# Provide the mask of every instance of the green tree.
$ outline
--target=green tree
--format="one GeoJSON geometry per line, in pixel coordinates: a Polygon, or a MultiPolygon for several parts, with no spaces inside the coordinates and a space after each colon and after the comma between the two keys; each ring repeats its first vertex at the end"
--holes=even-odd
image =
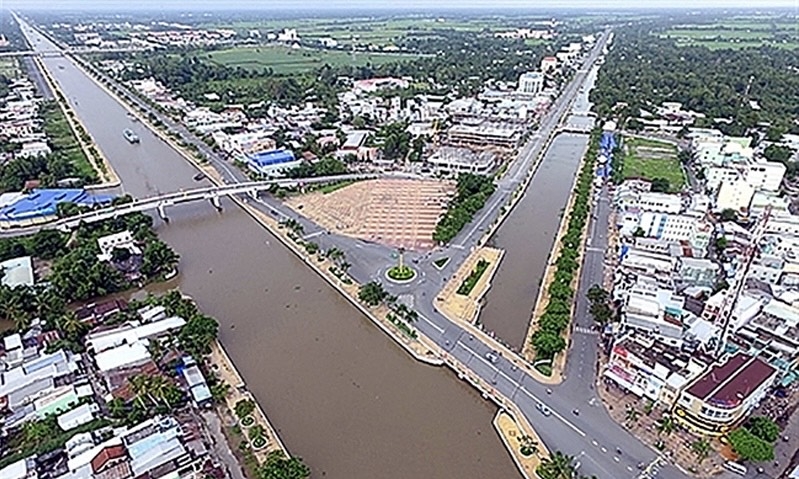
{"type": "Polygon", "coordinates": [[[548,458],[544,458],[535,471],[541,479],[573,479],[576,474],[576,470],[574,464],[574,457],[563,454],[558,450],[548,458]]]}
{"type": "Polygon", "coordinates": [[[536,352],[536,358],[543,359],[551,359],[558,353],[564,350],[566,346],[566,342],[560,334],[550,331],[540,329],[534,333],[532,339],[532,345],[536,352]]]}
{"type": "Polygon", "coordinates": [[[625,411],[625,423],[632,424],[636,423],[640,416],[640,412],[633,407],[632,405],[628,405],[625,411]]]}
{"type": "Polygon", "coordinates": [[[775,144],[773,144],[766,147],[763,152],[764,157],[769,161],[778,162],[785,164],[789,161],[794,152],[792,149],[786,146],[775,144]]]}
{"type": "Polygon", "coordinates": [[[587,296],[590,302],[595,303],[603,303],[608,301],[610,297],[609,293],[603,288],[600,285],[596,284],[590,287],[587,293],[587,296]]]}
{"type": "Polygon", "coordinates": [[[763,416],[754,416],[748,420],[745,426],[753,435],[767,442],[773,443],[779,437],[780,429],[776,423],[767,417],[763,416]]]}
{"type": "Polygon", "coordinates": [[[668,179],[664,178],[654,178],[651,183],[651,191],[653,192],[668,193],[670,188],[670,183],[668,179]]]}
{"type": "Polygon", "coordinates": [[[236,416],[240,419],[249,416],[253,412],[255,408],[255,404],[252,400],[246,399],[241,399],[235,404],[234,408],[236,416]]]}
{"type": "Polygon", "coordinates": [[[742,427],[734,430],[728,434],[728,438],[733,449],[742,459],[756,462],[760,462],[773,460],[774,456],[774,452],[773,445],[754,435],[747,429],[742,427]]]}
{"type": "Polygon", "coordinates": [[[179,255],[166,244],[162,241],[156,239],[151,241],[147,244],[143,253],[143,259],[141,271],[146,277],[154,277],[160,274],[165,274],[175,270],[179,261],[179,255]]]}
{"type": "Polygon", "coordinates": [[[310,468],[304,464],[301,458],[295,457],[287,459],[282,451],[273,451],[268,454],[266,459],[263,464],[259,467],[257,473],[258,479],[304,479],[309,477],[311,473],[310,468]]]}
{"type": "Polygon", "coordinates": [[[211,345],[217,337],[218,331],[218,324],[215,319],[205,315],[199,314],[195,314],[187,319],[186,323],[179,332],[178,337],[181,347],[184,351],[199,359],[210,353],[211,349],[211,345]]]}
{"type": "Polygon", "coordinates": [[[720,219],[723,221],[735,221],[737,218],[737,213],[734,209],[730,209],[728,208],[721,211],[720,215],[720,219]]]}
{"type": "Polygon", "coordinates": [[[377,306],[387,298],[388,294],[384,289],[382,284],[376,281],[372,281],[360,287],[358,296],[361,301],[372,307],[377,306]]]}
{"type": "Polygon", "coordinates": [[[673,418],[669,415],[664,415],[660,420],[657,425],[657,429],[658,435],[664,434],[668,437],[676,428],[676,423],[673,418]]]}

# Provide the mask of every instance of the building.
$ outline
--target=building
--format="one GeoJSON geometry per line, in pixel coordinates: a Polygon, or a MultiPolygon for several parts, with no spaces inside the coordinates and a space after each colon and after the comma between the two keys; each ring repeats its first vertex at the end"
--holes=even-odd
{"type": "Polygon", "coordinates": [[[510,123],[498,123],[486,121],[476,123],[462,123],[454,125],[447,131],[447,140],[450,145],[455,146],[461,146],[481,148],[482,147],[495,147],[507,149],[512,149],[517,147],[521,138],[521,131],[519,125],[510,123]]]}
{"type": "Polygon", "coordinates": [[[777,377],[777,370],[759,357],[738,353],[731,357],[727,356],[720,362],[713,365],[682,391],[674,409],[676,419],[682,425],[695,433],[717,436],[726,432],[746,418],[765,396],[777,377]]]}
{"type": "Polygon", "coordinates": [[[98,258],[101,261],[111,261],[113,256],[113,251],[116,249],[123,249],[128,251],[132,255],[141,255],[142,253],[141,249],[136,245],[131,232],[127,230],[121,232],[101,237],[97,239],[98,244],[100,251],[98,258]]]}
{"type": "Polygon", "coordinates": [[[13,288],[19,286],[34,286],[34,272],[31,256],[25,256],[7,260],[0,263],[0,280],[3,285],[13,288]]]}
{"type": "Polygon", "coordinates": [[[517,91],[521,93],[534,94],[538,94],[543,90],[544,84],[544,75],[539,72],[527,72],[520,75],[518,82],[517,91]]]}
{"type": "Polygon", "coordinates": [[[29,193],[20,196],[15,200],[4,205],[0,210],[0,228],[7,228],[37,224],[57,219],[58,215],[58,204],[65,203],[72,203],[82,206],[90,207],[108,204],[115,198],[110,195],[101,195],[91,194],[82,189],[35,189],[29,193]]]}
{"type": "Polygon", "coordinates": [[[496,164],[496,155],[491,152],[475,152],[466,148],[448,147],[445,146],[440,148],[425,161],[430,164],[442,173],[451,174],[466,172],[485,175],[491,172],[496,164]]]}
{"type": "Polygon", "coordinates": [[[541,72],[546,73],[552,71],[557,70],[558,66],[558,61],[556,57],[552,56],[546,56],[541,60],[540,64],[540,68],[541,72]]]}
{"type": "Polygon", "coordinates": [[[187,322],[182,318],[174,316],[157,321],[153,321],[145,324],[140,324],[136,321],[130,322],[109,330],[93,332],[87,335],[85,343],[87,348],[95,353],[99,353],[106,350],[125,344],[130,345],[144,340],[157,338],[171,331],[180,329],[187,322]]]}
{"type": "Polygon", "coordinates": [[[700,374],[707,365],[678,348],[668,347],[650,337],[628,333],[616,341],[612,349],[603,377],[614,382],[623,389],[639,397],[645,397],[656,403],[664,404],[670,407],[685,384],[700,374]]]}
{"type": "Polygon", "coordinates": [[[651,212],[647,211],[640,215],[638,227],[642,229],[645,237],[660,239],[669,242],[687,242],[695,249],[703,251],[708,247],[713,230],[712,225],[694,216],[651,212]]]}
{"type": "Polygon", "coordinates": [[[302,161],[295,158],[294,154],[289,150],[277,149],[248,155],[247,163],[250,170],[257,174],[269,177],[277,177],[282,176],[288,171],[299,166],[302,161]]]}
{"type": "Polygon", "coordinates": [[[739,177],[737,180],[721,183],[716,199],[715,211],[721,211],[729,209],[741,213],[747,213],[756,189],[750,185],[744,178],[739,177]]]}
{"type": "Polygon", "coordinates": [[[14,411],[48,394],[55,388],[56,380],[71,375],[78,370],[77,359],[63,350],[59,350],[51,354],[42,354],[27,360],[20,365],[2,372],[0,384],[0,409],[7,408],[14,411]]]}

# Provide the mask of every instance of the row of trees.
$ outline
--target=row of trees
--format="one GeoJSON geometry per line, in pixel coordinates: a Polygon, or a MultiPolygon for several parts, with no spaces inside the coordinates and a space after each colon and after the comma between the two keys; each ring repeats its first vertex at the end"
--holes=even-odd
{"type": "Polygon", "coordinates": [[[566,343],[562,334],[571,321],[571,307],[574,296],[574,291],[571,286],[579,266],[578,260],[584,231],[590,210],[589,199],[594,170],[594,159],[597,155],[600,131],[596,129],[591,134],[589,147],[586,153],[584,164],[579,173],[566,232],[561,240],[560,252],[555,264],[556,270],[553,279],[548,288],[548,302],[544,312],[538,321],[538,330],[532,335],[531,343],[536,352],[536,359],[551,359],[566,348],[566,343]]]}
{"type": "Polygon", "coordinates": [[[447,212],[439,221],[433,234],[433,239],[440,243],[446,243],[453,239],[472,219],[475,213],[481,209],[496,189],[492,177],[467,173],[463,173],[457,178],[456,194],[449,204],[447,212]]]}
{"type": "Polygon", "coordinates": [[[601,325],[604,325],[614,319],[614,312],[610,304],[610,293],[598,285],[593,285],[589,290],[587,294],[590,304],[589,311],[595,321],[601,325]]]}

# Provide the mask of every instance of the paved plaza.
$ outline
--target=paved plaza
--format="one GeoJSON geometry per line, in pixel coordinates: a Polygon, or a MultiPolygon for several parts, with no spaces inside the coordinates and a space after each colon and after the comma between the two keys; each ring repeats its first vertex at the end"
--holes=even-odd
{"type": "Polygon", "coordinates": [[[397,179],[378,179],[358,182],[329,193],[315,192],[290,198],[285,202],[292,208],[329,231],[398,248],[419,251],[432,249],[435,245],[432,239],[433,231],[455,190],[453,182],[435,180],[397,179]]]}

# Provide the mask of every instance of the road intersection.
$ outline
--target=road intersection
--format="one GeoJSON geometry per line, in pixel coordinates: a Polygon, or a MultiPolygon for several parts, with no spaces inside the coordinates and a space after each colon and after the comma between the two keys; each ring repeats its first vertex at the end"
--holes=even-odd
{"type": "MultiPolygon", "coordinates": [[[[549,448],[574,456],[581,474],[610,479],[640,476],[639,465],[645,465],[650,472],[660,468],[658,477],[681,478],[686,476],[673,467],[662,465],[658,454],[640,442],[612,420],[601,404],[595,392],[598,353],[597,336],[589,333],[592,327],[585,293],[591,285],[602,281],[607,243],[605,228],[610,210],[609,191],[604,186],[599,195],[594,215],[589,221],[589,247],[586,252],[576,299],[574,326],[578,334],[573,335],[564,382],[556,386],[543,385],[528,374],[521,358],[512,353],[500,354],[483,333],[468,331],[446,318],[436,309],[435,298],[438,291],[464,261],[472,249],[481,244],[499,216],[501,209],[535,172],[535,165],[546,149],[552,136],[567,114],[585,114],[587,101],[581,90],[587,82],[592,83],[597,70],[592,66],[605,45],[606,33],[584,62],[585,68],[578,71],[542,120],[536,133],[522,149],[517,159],[498,183],[496,192],[474,219],[445,249],[435,252],[435,257],[448,256],[451,260],[440,270],[433,266],[431,253],[416,253],[407,255],[421,274],[411,284],[390,286],[392,292],[413,306],[419,314],[417,329],[436,343],[455,361],[468,369],[458,374],[472,374],[491,384],[497,395],[511,400],[534,427],[549,448]],[[549,415],[541,411],[541,405],[548,407],[549,415]]],[[[392,250],[379,244],[348,238],[325,231],[271,197],[263,197],[251,203],[268,214],[294,218],[303,224],[306,235],[313,237],[323,248],[336,247],[346,252],[353,277],[360,282],[383,278],[384,270],[389,266],[392,250]]],[[[225,183],[236,183],[248,180],[243,174],[182,126],[156,111],[138,97],[123,93],[125,100],[152,114],[202,153],[219,172],[225,183]]],[[[42,37],[42,41],[30,42],[41,47],[52,43],[42,37]]],[[[27,27],[26,35],[41,35],[27,27]]],[[[93,66],[82,64],[85,69],[92,70],[93,66]]],[[[95,75],[104,76],[102,72],[94,71],[95,75]]]]}

